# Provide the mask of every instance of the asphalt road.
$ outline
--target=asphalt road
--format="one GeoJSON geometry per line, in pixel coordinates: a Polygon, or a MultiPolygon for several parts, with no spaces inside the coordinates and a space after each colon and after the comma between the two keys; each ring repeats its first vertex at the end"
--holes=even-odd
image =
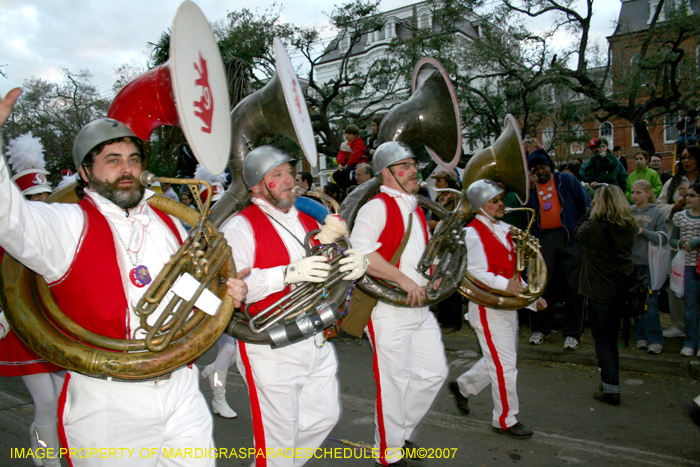
{"type": "MultiPolygon", "coordinates": [[[[587,366],[547,363],[529,360],[519,362],[520,421],[534,429],[535,435],[530,440],[514,440],[492,433],[490,427],[492,405],[490,389],[471,399],[472,415],[465,417],[458,412],[448,391],[443,390],[420,428],[415,442],[434,457],[414,463],[421,467],[484,466],[563,466],[574,465],[599,466],[700,466],[700,431],[682,414],[681,405],[700,394],[700,382],[694,379],[625,372],[621,375],[622,403],[618,408],[604,405],[591,399],[599,381],[597,368],[587,366]]],[[[341,420],[330,437],[355,441],[373,442],[374,386],[370,346],[366,340],[335,340],[340,366],[341,395],[343,411],[341,420]]],[[[0,466],[33,466],[30,459],[10,459],[11,448],[28,446],[28,428],[34,413],[31,400],[20,378],[0,378],[0,466]]],[[[244,382],[234,369],[228,380],[228,401],[240,416],[229,421],[214,415],[216,446],[229,449],[252,448],[252,426],[244,382]]],[[[353,452],[354,458],[331,458],[331,452],[342,456],[344,445],[328,440],[323,447],[327,457],[310,460],[308,466],[372,466],[373,459],[358,459],[359,452],[346,450],[345,455],[353,452]]],[[[473,351],[448,352],[452,380],[470,367],[478,357],[473,351]]],[[[218,466],[250,466],[251,459],[233,458],[218,460],[218,466]]],[[[215,359],[215,350],[210,349],[197,363],[202,366],[215,359]]],[[[204,396],[210,401],[211,391],[203,380],[204,396]]]]}

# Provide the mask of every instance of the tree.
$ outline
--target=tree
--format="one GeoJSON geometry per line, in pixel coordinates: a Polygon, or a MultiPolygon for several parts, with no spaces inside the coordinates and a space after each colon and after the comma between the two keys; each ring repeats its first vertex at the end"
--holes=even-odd
{"type": "Polygon", "coordinates": [[[34,78],[23,81],[24,92],[16,104],[8,122],[3,127],[4,137],[8,140],[30,131],[36,136],[40,138],[45,149],[46,168],[50,173],[49,179],[54,184],[61,179],[60,171],[73,166],[72,153],[73,142],[77,134],[84,125],[95,119],[105,116],[110,102],[101,96],[94,85],[90,84],[92,75],[86,70],[75,73],[63,68],[63,81],[57,84],[34,78]]]}
{"type": "Polygon", "coordinates": [[[606,58],[602,60],[594,55],[596,51],[590,44],[591,25],[594,0],[587,0],[581,11],[575,9],[573,2],[560,2],[553,0],[527,0],[515,3],[510,0],[504,0],[504,6],[509,12],[529,18],[554,17],[553,29],[565,29],[573,39],[571,45],[556,48],[552,51],[559,56],[559,60],[553,60],[545,71],[551,76],[551,80],[590,99],[597,119],[602,122],[614,116],[630,121],[634,127],[640,147],[652,154],[656,152],[647,127],[648,122],[654,122],[664,115],[674,115],[680,110],[697,104],[699,86],[692,58],[688,53],[688,44],[700,39],[700,23],[694,15],[689,15],[683,2],[679,8],[670,8],[660,0],[647,30],[624,38],[626,44],[636,45],[632,54],[636,55],[635,60],[623,54],[630,54],[630,49],[621,48],[616,51],[621,54],[613,64],[613,50],[625,34],[618,26],[618,31],[610,38],[606,58]],[[662,12],[666,14],[666,21],[660,22],[662,12]],[[596,60],[603,63],[600,68],[596,60]]]}
{"type": "Polygon", "coordinates": [[[306,96],[314,129],[321,141],[318,145],[319,152],[328,156],[336,156],[343,139],[344,127],[353,122],[361,127],[367,125],[374,112],[385,112],[401,101],[409,88],[409,82],[401,72],[401,66],[393,52],[361,64],[354,56],[355,47],[366,34],[381,30],[385,25],[385,20],[379,13],[379,0],[356,0],[338,6],[328,15],[333,28],[338,31],[338,36],[319,54],[315,54],[315,47],[319,40],[319,31],[305,30],[293,40],[293,45],[299,50],[306,60],[308,68],[305,74],[308,85],[306,96]],[[319,65],[331,59],[339,61],[337,75],[325,83],[319,83],[317,72],[319,65]]]}

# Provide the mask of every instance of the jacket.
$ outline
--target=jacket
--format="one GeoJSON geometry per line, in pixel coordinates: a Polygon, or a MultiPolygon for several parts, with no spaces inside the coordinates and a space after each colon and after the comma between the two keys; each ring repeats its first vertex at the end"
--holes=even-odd
{"type": "MultiPolygon", "coordinates": [[[[575,243],[575,238],[573,233],[580,219],[591,204],[591,200],[582,185],[573,175],[566,173],[555,172],[552,174],[561,206],[561,210],[560,215],[562,224],[567,231],[569,243],[575,243]]],[[[535,237],[539,238],[542,234],[539,209],[540,209],[538,196],[535,188],[530,189],[530,195],[526,206],[535,210],[536,214],[536,221],[533,225],[532,232],[535,237]]]]}
{"type": "Polygon", "coordinates": [[[586,182],[590,183],[594,182],[612,184],[617,184],[623,191],[626,190],[626,183],[628,175],[621,163],[609,150],[606,155],[602,156],[597,153],[582,165],[580,172],[586,182]]]}
{"type": "Polygon", "coordinates": [[[650,182],[652,186],[652,190],[655,196],[658,197],[663,187],[659,174],[653,169],[646,167],[643,169],[637,169],[628,176],[626,184],[627,186],[625,193],[628,200],[632,204],[631,191],[633,183],[638,180],[646,180],[650,182]]]}
{"type": "Polygon", "coordinates": [[[589,211],[581,219],[575,231],[576,238],[583,247],[584,254],[581,266],[579,286],[579,293],[585,297],[603,303],[615,303],[620,296],[622,284],[625,273],[631,273],[633,268],[632,257],[632,250],[635,237],[638,227],[634,226],[625,229],[617,225],[599,221],[589,217],[589,211]],[[609,230],[613,241],[612,246],[604,232],[604,227],[609,230]]]}
{"type": "Polygon", "coordinates": [[[357,137],[348,144],[352,151],[347,151],[339,150],[337,158],[337,163],[347,166],[351,166],[367,162],[368,158],[365,154],[366,147],[361,138],[357,137]]]}

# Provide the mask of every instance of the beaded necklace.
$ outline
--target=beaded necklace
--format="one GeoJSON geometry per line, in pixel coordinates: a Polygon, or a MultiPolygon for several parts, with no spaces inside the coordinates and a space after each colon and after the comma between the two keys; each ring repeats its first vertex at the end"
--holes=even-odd
{"type": "Polygon", "coordinates": [[[548,184],[546,195],[544,189],[541,184],[538,184],[538,193],[542,200],[542,207],[546,212],[552,208],[552,204],[550,200],[553,195],[552,190],[553,192],[553,177],[551,177],[548,184]]]}
{"type": "MultiPolygon", "coordinates": [[[[120,235],[116,227],[112,222],[112,221],[105,217],[120,243],[126,252],[127,256],[133,267],[132,268],[129,273],[129,278],[133,285],[139,288],[141,288],[150,283],[152,279],[148,269],[145,265],[141,264],[140,263],[138,251],[135,255],[135,258],[132,258],[131,253],[120,235]]],[[[142,246],[141,250],[146,249],[142,246]]]]}

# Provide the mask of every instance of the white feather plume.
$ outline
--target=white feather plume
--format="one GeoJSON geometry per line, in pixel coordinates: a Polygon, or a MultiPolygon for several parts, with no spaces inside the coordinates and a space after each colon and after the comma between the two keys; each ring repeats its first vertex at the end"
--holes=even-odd
{"type": "Polygon", "coordinates": [[[194,174],[194,178],[206,181],[210,183],[210,184],[219,183],[223,185],[225,184],[226,175],[224,171],[220,174],[214,175],[210,173],[200,164],[198,164],[194,174]]]}
{"type": "Polygon", "coordinates": [[[12,166],[14,172],[17,173],[30,169],[45,170],[44,148],[39,137],[34,137],[31,131],[8,142],[6,150],[8,157],[8,161],[12,166]]]}
{"type": "Polygon", "coordinates": [[[61,189],[67,185],[77,180],[78,176],[78,173],[75,173],[71,175],[64,175],[61,180],[58,184],[55,190],[56,191],[60,190],[61,189]]]}

